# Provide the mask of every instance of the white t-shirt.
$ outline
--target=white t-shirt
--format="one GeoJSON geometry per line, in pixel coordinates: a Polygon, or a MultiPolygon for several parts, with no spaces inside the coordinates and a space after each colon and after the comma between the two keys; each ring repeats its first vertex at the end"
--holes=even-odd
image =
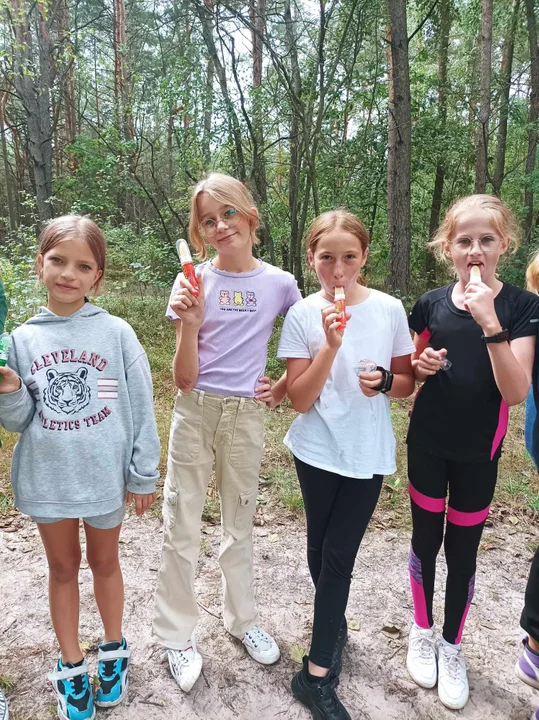
{"type": "MultiPolygon", "coordinates": [[[[346,307],[351,316],[344,332],[342,345],[338,350],[326,383],[319,397],[308,411],[295,419],[284,439],[285,444],[299,460],[316,467],[352,478],[371,478],[374,474],[389,475],[396,471],[395,442],[391,423],[389,397],[381,393],[371,398],[366,397],[361,390],[353,367],[360,359],[370,359],[386,369],[390,368],[392,358],[407,355],[414,351],[405,311],[400,301],[384,293],[371,289],[368,298],[362,303],[346,307]]],[[[320,311],[331,304],[316,293],[296,303],[287,313],[281,335],[278,356],[284,358],[315,358],[326,340],[320,311]]]]}

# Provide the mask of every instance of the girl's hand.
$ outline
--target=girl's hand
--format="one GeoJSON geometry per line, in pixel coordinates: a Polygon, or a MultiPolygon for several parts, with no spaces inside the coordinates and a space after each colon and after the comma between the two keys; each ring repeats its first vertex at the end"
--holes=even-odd
{"type": "Polygon", "coordinates": [[[0,374],[1,378],[0,383],[0,394],[5,394],[15,392],[21,388],[21,379],[12,369],[7,366],[0,366],[0,374]]]}
{"type": "Polygon", "coordinates": [[[260,385],[255,388],[255,399],[261,402],[265,402],[269,408],[275,408],[279,403],[273,394],[273,390],[270,379],[266,375],[259,378],[260,385]]]}
{"type": "Polygon", "coordinates": [[[429,346],[421,353],[417,361],[416,366],[417,370],[426,375],[435,375],[438,370],[443,366],[445,358],[447,354],[447,350],[443,348],[439,350],[435,350],[429,346]]]}
{"type": "Polygon", "coordinates": [[[130,506],[134,499],[135,503],[136,514],[139,516],[143,515],[146,510],[156,501],[156,493],[154,492],[150,494],[136,494],[131,492],[127,492],[126,499],[126,506],[130,506]]]}
{"type": "Polygon", "coordinates": [[[378,386],[379,386],[382,380],[382,372],[378,370],[366,373],[361,373],[359,376],[359,385],[364,395],[368,397],[374,397],[381,391],[373,389],[378,386]]]}
{"type": "Polygon", "coordinates": [[[184,325],[199,328],[202,324],[204,313],[204,299],[205,297],[202,276],[197,273],[197,279],[199,287],[199,293],[197,298],[193,293],[193,288],[189,281],[183,276],[180,279],[180,288],[175,294],[170,304],[171,308],[178,316],[184,325]]]}
{"type": "MultiPolygon", "coordinates": [[[[323,327],[326,337],[327,345],[332,349],[338,349],[342,343],[342,337],[344,330],[341,326],[341,318],[340,313],[337,313],[334,306],[329,306],[321,310],[323,327]]],[[[347,313],[346,317],[348,321],[351,317],[351,314],[347,313]]]]}
{"type": "Polygon", "coordinates": [[[496,325],[498,321],[494,306],[494,292],[489,286],[482,282],[473,281],[467,284],[465,289],[464,300],[464,307],[481,327],[496,325]]]}

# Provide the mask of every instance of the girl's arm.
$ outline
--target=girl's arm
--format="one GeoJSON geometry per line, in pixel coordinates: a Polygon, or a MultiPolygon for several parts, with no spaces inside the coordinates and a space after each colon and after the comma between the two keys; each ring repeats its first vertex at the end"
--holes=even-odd
{"type": "Polygon", "coordinates": [[[36,407],[33,396],[23,382],[19,374],[19,368],[15,344],[12,340],[8,358],[8,365],[0,368],[0,423],[7,431],[22,433],[33,419],[36,407]]]}
{"type": "Polygon", "coordinates": [[[255,388],[255,399],[266,404],[270,408],[274,408],[281,403],[286,396],[287,392],[287,375],[286,370],[281,377],[272,385],[269,377],[263,376],[259,378],[260,385],[255,388]]]}
{"type": "MultiPolygon", "coordinates": [[[[531,382],[531,376],[534,358],[536,340],[536,336],[528,336],[515,339],[511,342],[491,343],[487,345],[496,383],[503,398],[509,406],[518,405],[526,399],[531,382]]],[[[484,329],[484,335],[493,334],[502,330],[498,323],[499,329],[489,330],[487,334],[484,329]]]]}
{"type": "Polygon", "coordinates": [[[338,316],[333,305],[322,310],[322,319],[326,340],[320,351],[313,360],[309,358],[287,358],[287,391],[293,408],[300,413],[306,413],[319,397],[327,380],[335,357],[342,343],[342,335],[339,329],[341,327],[339,314],[338,316]]]}
{"type": "MultiPolygon", "coordinates": [[[[412,394],[415,388],[415,383],[414,374],[412,366],[411,355],[407,355],[392,358],[391,362],[390,369],[394,376],[391,389],[388,395],[394,398],[405,398],[412,394]]],[[[382,378],[382,374],[379,370],[374,372],[361,374],[359,384],[362,391],[367,397],[374,397],[380,391],[373,389],[380,385],[382,378]]]]}
{"type": "Polygon", "coordinates": [[[160,444],[158,435],[153,402],[153,389],[151,373],[146,354],[142,352],[131,364],[126,370],[126,379],[133,425],[133,449],[126,484],[128,493],[127,502],[131,500],[131,495],[142,496],[136,499],[137,514],[141,514],[155,499],[156,482],[159,477],[160,444]]]}
{"type": "Polygon", "coordinates": [[[192,288],[189,282],[184,278],[180,278],[180,288],[171,303],[171,308],[179,318],[176,322],[176,349],[173,364],[173,374],[175,385],[183,392],[188,393],[196,386],[199,370],[198,343],[198,337],[204,314],[204,290],[202,276],[197,273],[197,278],[199,286],[199,293],[196,298],[192,293],[192,288]]]}
{"type": "MultiPolygon", "coordinates": [[[[536,336],[525,336],[509,342],[495,343],[488,343],[487,346],[496,383],[503,398],[509,406],[517,405],[525,400],[531,383],[531,376],[534,359],[536,336]]],[[[481,327],[484,335],[489,337],[503,330],[496,313],[494,305],[494,294],[492,289],[483,283],[468,283],[465,290],[465,305],[476,321],[481,327]]]]}

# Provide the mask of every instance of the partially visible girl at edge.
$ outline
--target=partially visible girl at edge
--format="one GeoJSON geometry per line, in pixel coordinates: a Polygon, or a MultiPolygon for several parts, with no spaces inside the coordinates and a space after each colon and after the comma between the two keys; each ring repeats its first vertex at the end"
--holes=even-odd
{"type": "Polygon", "coordinates": [[[530,386],[539,311],[537,296],[499,280],[495,274],[501,256],[518,245],[519,227],[510,210],[494,195],[473,195],[454,202],[429,246],[443,259],[452,263],[457,275],[456,283],[425,293],[415,305],[409,319],[416,347],[413,363],[416,380],[424,383],[415,400],[408,433],[408,467],[413,527],[409,566],[415,618],[410,634],[406,668],[416,683],[428,689],[438,684],[438,697],[447,708],[460,709],[467,703],[469,692],[466,667],[460,639],[474,592],[477,551],[496,485],[498,462],[508,422],[508,407],[523,402],[530,386]],[[443,540],[448,571],[445,596],[445,620],[440,641],[437,646],[432,611],[436,558],[443,540]],[[448,491],[447,515],[444,540],[444,523],[448,491]],[[481,279],[473,277],[477,267],[481,279]]]}
{"type": "Polygon", "coordinates": [[[7,430],[22,433],[12,456],[12,481],[16,507],[36,521],[49,564],[49,600],[51,617],[61,653],[54,670],[49,676],[58,697],[57,713],[60,720],[87,720],[96,716],[87,663],[79,643],[79,573],[81,558],[78,518],[83,518],[87,559],[93,575],[95,597],[104,627],[104,639],[98,649],[98,687],[94,704],[105,708],[117,705],[127,695],[129,648],[122,632],[124,589],[118,550],[119,535],[126,505],[134,501],[139,516],[154,502],[160,450],[153,405],[152,381],[147,357],[132,328],[124,321],[87,301],[88,292],[97,291],[105,271],[106,250],[104,236],[92,220],[73,214],[50,221],[40,236],[37,260],[39,275],[48,292],[47,307],[13,331],[7,367],[0,367],[0,422],[7,430]]]}
{"type": "Polygon", "coordinates": [[[292,693],[309,709],[316,720],[349,720],[350,716],[336,694],[342,662],[342,652],[347,639],[346,611],[353,568],[362,538],[377,503],[384,476],[396,472],[395,442],[391,425],[389,397],[407,397],[413,392],[414,382],[411,364],[412,344],[402,303],[389,295],[366,287],[360,275],[369,253],[369,235],[360,220],[349,212],[338,210],[322,214],[312,223],[306,242],[309,263],[319,278],[321,290],[298,303],[289,311],[284,323],[278,355],[287,359],[287,389],[293,407],[301,414],[294,420],[284,441],[293,454],[305,506],[307,525],[308,565],[315,588],[314,619],[310,651],[303,659],[303,668],[292,678],[292,693]],[[343,331],[334,303],[336,287],[344,287],[348,321],[343,331]],[[366,357],[375,363],[376,370],[360,374],[359,382],[354,371],[354,364],[366,357]]]}
{"type": "MultiPolygon", "coordinates": [[[[515,666],[515,672],[522,681],[539,690],[539,547],[535,553],[531,567],[525,593],[525,604],[521,615],[520,624],[527,634],[523,641],[523,651],[515,666]]],[[[539,398],[539,357],[536,344],[536,350],[531,387],[526,402],[525,436],[527,449],[534,463],[536,470],[539,470],[539,422],[536,409],[539,398]]],[[[527,290],[539,295],[539,250],[533,256],[528,266],[526,274],[527,290]]],[[[533,714],[531,720],[539,720],[539,708],[533,714]]]]}
{"type": "MultiPolygon", "coordinates": [[[[224,596],[223,618],[226,631],[242,642],[249,655],[260,664],[273,664],[281,656],[275,640],[260,627],[254,597],[252,526],[256,506],[263,441],[265,404],[274,408],[286,395],[285,375],[271,388],[265,373],[268,343],[276,316],[283,315],[301,297],[294,276],[252,256],[259,219],[251,194],[239,180],[215,172],[195,187],[191,202],[190,239],[202,260],[207,259],[206,242],[216,250],[216,256],[197,267],[198,290],[180,273],[172,291],[167,317],[175,322],[177,342],[173,366],[174,381],[178,389],[170,432],[168,466],[164,492],[164,542],[156,596],[154,635],[166,648],[171,672],[181,689],[188,692],[200,675],[203,660],[197,649],[194,633],[198,618],[198,608],[194,590],[195,571],[200,548],[201,517],[213,466],[220,498],[222,536],[219,560],[222,571],[224,596]]],[[[223,641],[223,657],[231,653],[223,641]]]]}

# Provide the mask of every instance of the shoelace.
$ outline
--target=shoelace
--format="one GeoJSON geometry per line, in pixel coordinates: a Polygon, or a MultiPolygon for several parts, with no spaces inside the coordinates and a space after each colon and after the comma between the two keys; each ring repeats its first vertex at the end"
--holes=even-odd
{"type": "Polygon", "coordinates": [[[267,633],[257,626],[250,629],[246,634],[246,637],[251,641],[255,648],[258,648],[259,644],[264,643],[270,644],[270,638],[267,633]]]}
{"type": "Polygon", "coordinates": [[[188,648],[184,650],[168,650],[172,655],[173,663],[178,670],[182,667],[188,664],[189,660],[186,654],[187,650],[191,650],[193,648],[188,648]]]}
{"type": "Polygon", "coordinates": [[[84,675],[78,675],[74,677],[67,680],[66,682],[70,684],[71,688],[71,694],[78,695],[82,694],[86,690],[84,681],[85,677],[84,675]]]}
{"type": "Polygon", "coordinates": [[[447,673],[451,680],[456,681],[458,680],[462,670],[461,663],[458,653],[450,653],[446,651],[442,650],[440,654],[445,670],[446,668],[447,673]]]}
{"type": "Polygon", "coordinates": [[[118,660],[109,660],[100,662],[104,666],[102,674],[106,677],[112,677],[115,673],[115,666],[118,660]]]}
{"type": "Polygon", "coordinates": [[[426,660],[431,659],[435,652],[435,639],[423,636],[418,636],[413,639],[412,644],[414,650],[419,652],[421,658],[426,660]]]}

